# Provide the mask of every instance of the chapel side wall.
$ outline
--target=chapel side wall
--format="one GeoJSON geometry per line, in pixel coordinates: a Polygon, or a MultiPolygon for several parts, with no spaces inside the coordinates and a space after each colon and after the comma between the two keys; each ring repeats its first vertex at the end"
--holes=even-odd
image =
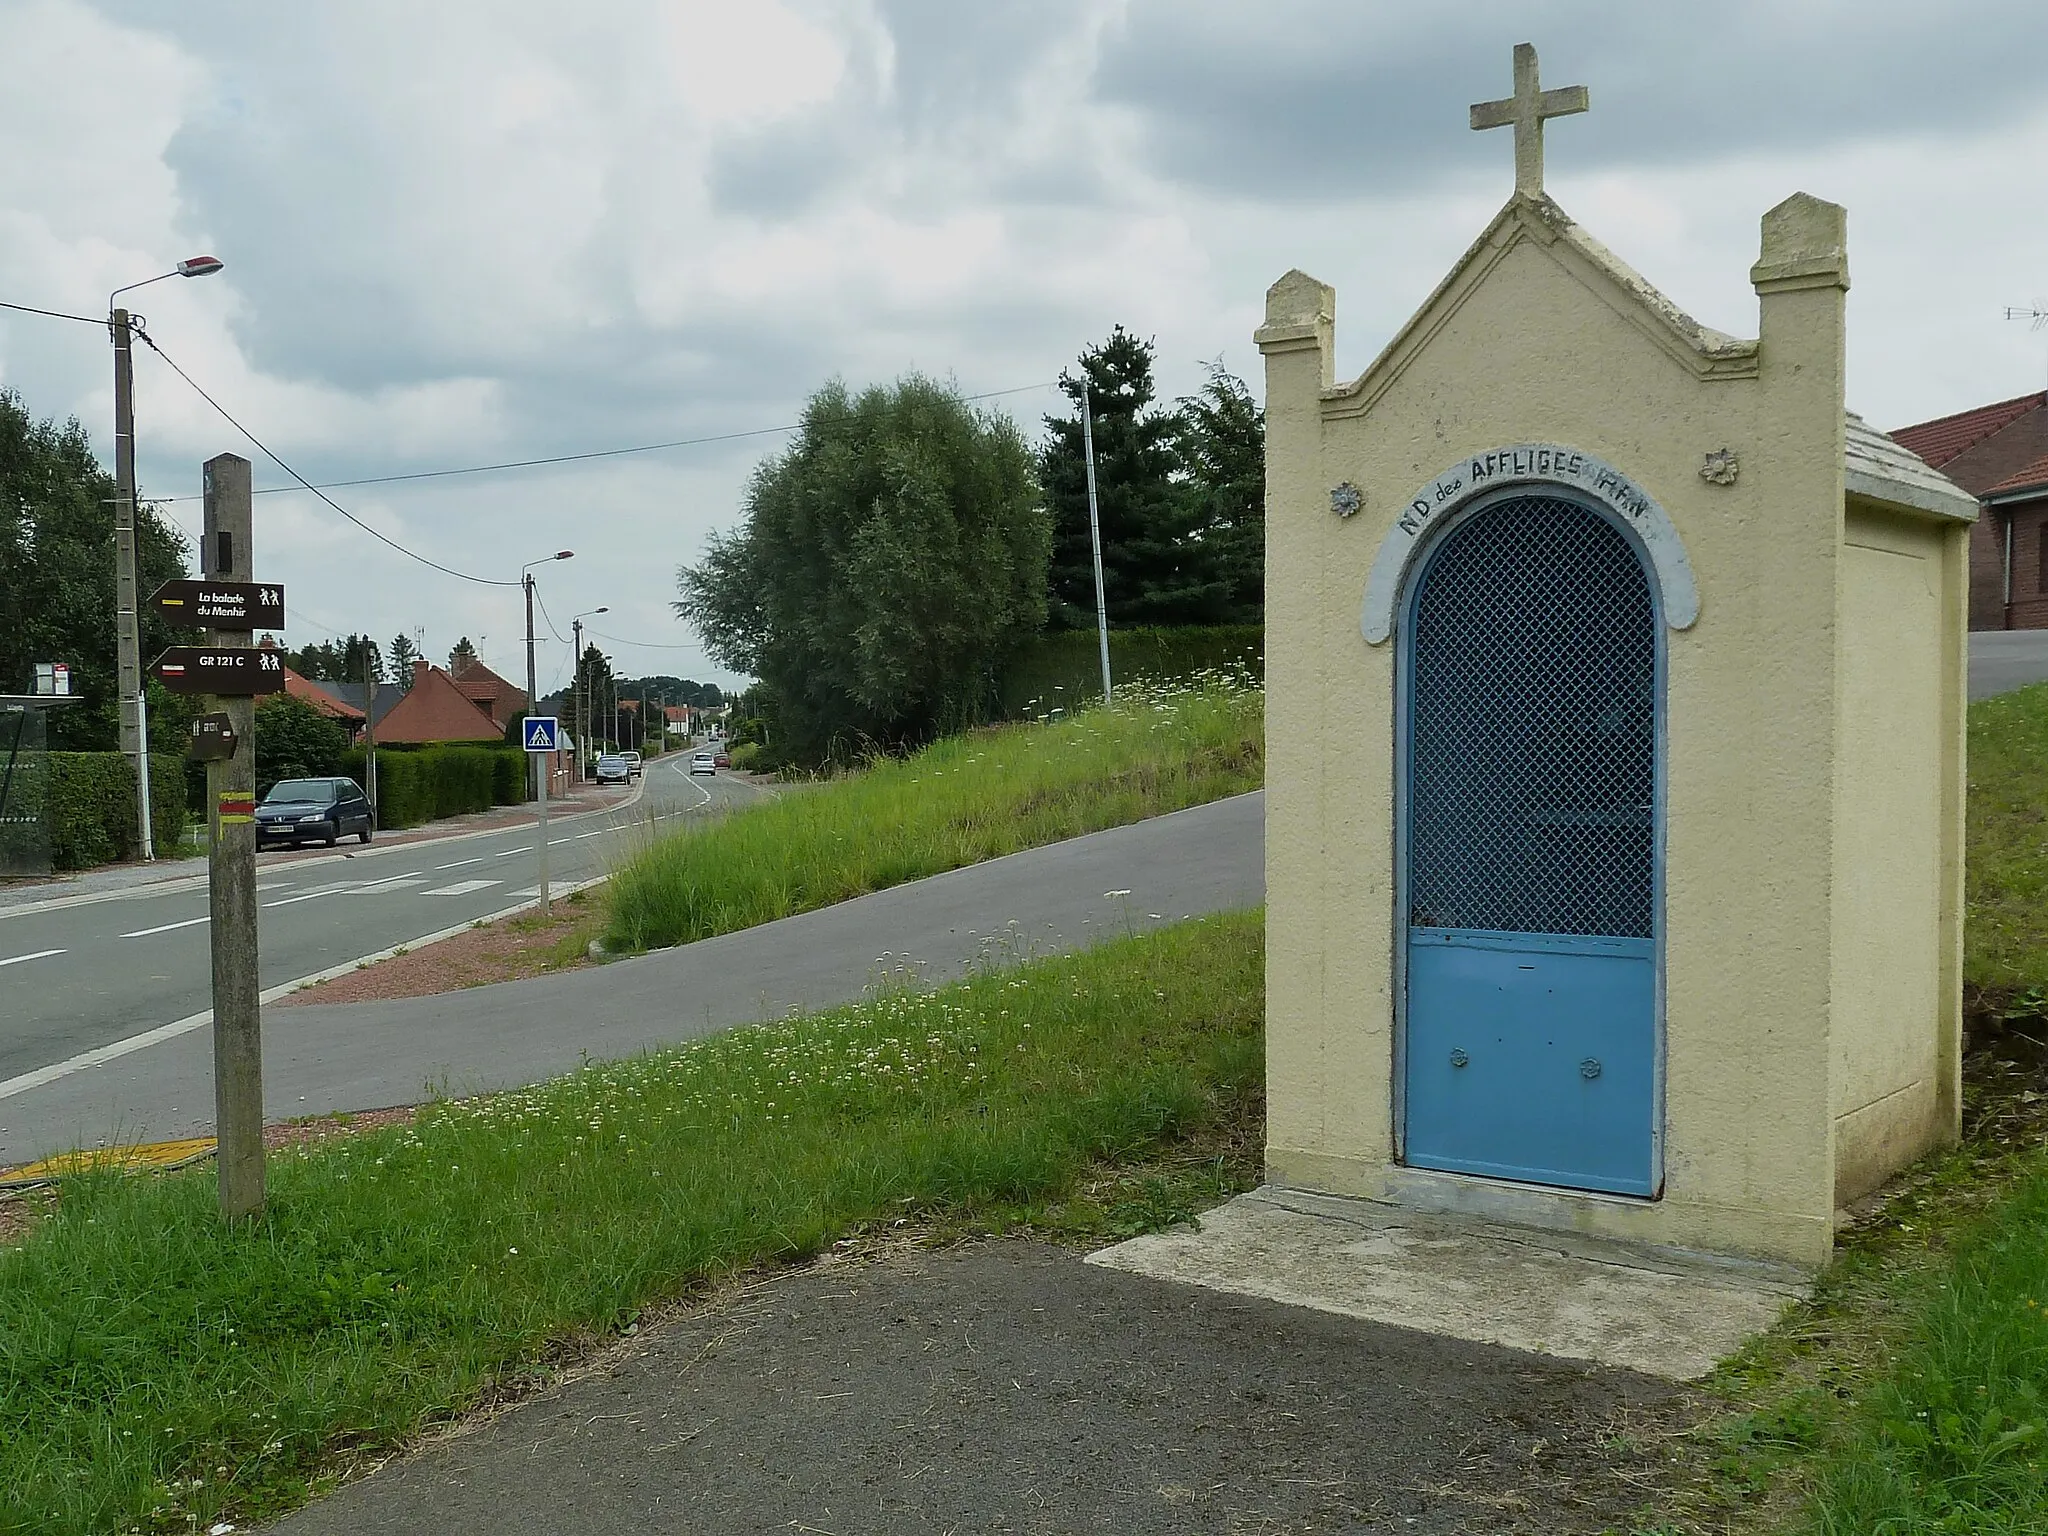
{"type": "Polygon", "coordinates": [[[1834,1004],[1831,1048],[1836,1149],[1834,1201],[1841,1205],[1866,1193],[1945,1136],[1948,1097],[1943,1068],[1950,967],[1943,962],[1949,933],[1947,803],[1952,778],[1953,720],[1946,692],[1953,648],[1946,629],[1957,621],[1953,537],[1946,529],[1852,500],[1846,516],[1840,590],[1837,838],[1835,847],[1834,1004]]]}

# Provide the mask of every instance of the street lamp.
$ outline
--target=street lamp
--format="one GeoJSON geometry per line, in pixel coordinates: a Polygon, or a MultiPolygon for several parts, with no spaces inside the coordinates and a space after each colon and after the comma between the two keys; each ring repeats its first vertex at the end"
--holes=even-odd
{"type": "Polygon", "coordinates": [[[581,686],[582,618],[609,613],[608,604],[572,616],[573,651],[572,672],[572,733],[576,750],[577,780],[580,785],[583,778],[584,701],[581,686]]]}
{"type": "MultiPolygon", "coordinates": [[[[535,581],[530,572],[536,565],[573,558],[573,551],[563,550],[521,566],[521,578],[525,599],[525,640],[527,687],[527,715],[531,716],[537,702],[535,661],[534,600],[535,581]]],[[[528,754],[533,766],[532,775],[537,788],[538,816],[538,875],[539,903],[543,914],[549,909],[549,887],[547,867],[547,806],[550,770],[544,754],[528,754]]]]}
{"type": "Polygon", "coordinates": [[[117,585],[117,683],[120,749],[134,761],[137,779],[140,844],[145,861],[154,859],[147,733],[147,709],[140,664],[135,519],[136,496],[134,442],[132,354],[133,320],[128,310],[113,305],[118,295],[172,277],[201,277],[221,271],[225,263],[210,254],[183,259],[170,271],[112,290],[109,295],[109,329],[114,348],[115,444],[117,492],[115,504],[117,585]]]}

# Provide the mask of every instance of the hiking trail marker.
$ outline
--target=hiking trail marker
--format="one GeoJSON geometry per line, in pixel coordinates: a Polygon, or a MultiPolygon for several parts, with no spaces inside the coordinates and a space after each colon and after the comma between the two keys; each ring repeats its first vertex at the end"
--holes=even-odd
{"type": "Polygon", "coordinates": [[[163,651],[150,666],[151,673],[171,692],[229,697],[253,697],[283,691],[285,684],[283,656],[279,651],[241,646],[172,646],[163,651]]]}
{"type": "Polygon", "coordinates": [[[182,627],[202,627],[230,631],[283,630],[285,623],[284,589],[281,583],[179,579],[162,584],[147,600],[166,619],[182,627]]]}

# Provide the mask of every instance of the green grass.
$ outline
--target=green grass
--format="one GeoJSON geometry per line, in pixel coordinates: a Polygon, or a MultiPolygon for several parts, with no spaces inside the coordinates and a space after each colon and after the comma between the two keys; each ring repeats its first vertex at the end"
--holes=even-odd
{"type": "Polygon", "coordinates": [[[1216,676],[1190,685],[1124,689],[1116,704],[1051,721],[981,730],[942,741],[907,759],[890,760],[701,827],[671,833],[627,861],[608,884],[607,948],[626,951],[683,943],[755,925],[968,864],[1257,788],[1263,779],[1262,692],[1216,676]]]}
{"type": "Polygon", "coordinates": [[[1865,1398],[1846,1433],[1824,1456],[1815,1476],[1807,1528],[1818,1536],[1935,1536],[1964,1531],[1976,1536],[2016,1536],[2048,1529],[2048,1168],[2038,1168],[1964,1234],[1952,1263],[1914,1276],[1912,1325],[1891,1369],[1865,1398]]]}
{"type": "Polygon", "coordinates": [[[2031,989],[2048,994],[2048,683],[1973,703],[1968,711],[1967,912],[1965,928],[1965,980],[1972,988],[1989,995],[1993,1004],[2031,989]]]}
{"type": "Polygon", "coordinates": [[[182,1531],[269,1513],[302,1499],[349,1453],[373,1454],[516,1384],[578,1341],[632,1327],[642,1309],[750,1264],[808,1255],[862,1224],[1042,1221],[1055,1230],[1135,1229],[1188,1212],[1192,1187],[1231,1183],[1214,1165],[1176,1176],[1171,1153],[1255,1123],[1262,1075],[1263,942],[1257,913],[1199,921],[928,992],[883,991],[856,1007],[736,1032],[485,1100],[431,1106],[412,1127],[360,1134],[273,1161],[267,1216],[236,1231],[218,1223],[211,1168],[155,1178],[78,1180],[16,1250],[0,1252],[0,1529],[51,1536],[110,1531],[182,1531]],[[1102,1169],[1143,1163],[1122,1185],[1102,1169]]]}

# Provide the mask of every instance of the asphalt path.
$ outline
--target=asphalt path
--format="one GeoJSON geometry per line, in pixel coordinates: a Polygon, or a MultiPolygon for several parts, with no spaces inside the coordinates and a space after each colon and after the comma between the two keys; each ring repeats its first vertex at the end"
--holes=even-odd
{"type": "Polygon", "coordinates": [[[1968,697],[1975,701],[2048,679],[2048,630],[1978,631],[1969,635],[1968,697]]]}
{"type": "MultiPolygon", "coordinates": [[[[181,878],[0,908],[0,1094],[25,1075],[203,1013],[211,1007],[208,896],[203,873],[181,878]]],[[[268,990],[536,899],[539,843],[534,822],[519,826],[421,842],[357,845],[351,840],[329,857],[259,860],[259,983],[268,990]]],[[[592,880],[673,817],[707,814],[762,793],[728,777],[688,776],[685,755],[649,763],[639,799],[613,810],[550,818],[548,848],[551,887],[592,880]]]]}
{"type": "MultiPolygon", "coordinates": [[[[586,1059],[614,1058],[739,1025],[854,999],[879,979],[906,972],[937,982],[967,970],[1062,951],[1199,914],[1253,907],[1263,900],[1263,794],[1249,794],[984,863],[751,929],[606,965],[422,998],[264,1010],[266,1114],[273,1118],[414,1103],[436,1093],[458,1095],[526,1085],[575,1068],[586,1059]]],[[[187,1028],[159,1040],[118,1043],[106,1059],[73,1058],[0,1084],[0,1166],[71,1147],[208,1134],[212,1127],[211,1041],[205,1028],[187,1028]]],[[[341,914],[351,900],[343,894],[302,905],[341,914]]]]}

